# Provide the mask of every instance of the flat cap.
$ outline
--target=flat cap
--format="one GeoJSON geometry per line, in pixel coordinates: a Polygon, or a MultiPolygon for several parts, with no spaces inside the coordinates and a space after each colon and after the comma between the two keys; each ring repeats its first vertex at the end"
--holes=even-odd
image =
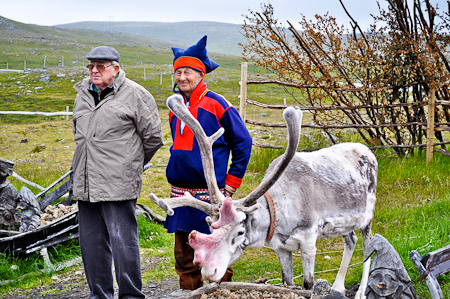
{"type": "Polygon", "coordinates": [[[93,61],[114,61],[119,62],[120,58],[119,52],[115,49],[111,47],[107,46],[100,46],[92,49],[86,56],[87,59],[93,61]]]}

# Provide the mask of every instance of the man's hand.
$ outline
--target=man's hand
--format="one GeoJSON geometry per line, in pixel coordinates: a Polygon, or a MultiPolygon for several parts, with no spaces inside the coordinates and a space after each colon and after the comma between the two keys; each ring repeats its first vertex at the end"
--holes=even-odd
{"type": "Polygon", "coordinates": [[[224,188],[224,194],[226,197],[230,197],[231,198],[236,192],[236,188],[230,186],[226,184],[224,188]]]}

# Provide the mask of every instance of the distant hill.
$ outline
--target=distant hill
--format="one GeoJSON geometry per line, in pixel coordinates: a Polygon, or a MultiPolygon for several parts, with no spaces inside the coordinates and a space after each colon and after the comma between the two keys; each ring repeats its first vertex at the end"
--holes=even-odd
{"type": "Polygon", "coordinates": [[[115,44],[131,44],[141,46],[151,46],[152,48],[163,49],[167,49],[169,44],[155,40],[142,36],[132,36],[117,31],[115,32],[102,32],[90,30],[65,29],[62,27],[59,28],[55,26],[43,26],[32,24],[27,24],[8,19],[0,16],[0,37],[4,38],[8,36],[12,39],[27,39],[33,42],[33,38],[45,40],[57,40],[63,43],[68,42],[81,41],[84,43],[104,43],[108,41],[115,44]]]}
{"type": "Polygon", "coordinates": [[[68,29],[51,26],[43,26],[31,24],[26,24],[9,19],[0,16],[0,69],[4,68],[19,69],[24,66],[24,60],[28,61],[26,67],[35,68],[43,65],[45,55],[48,67],[60,64],[64,55],[65,65],[85,65],[85,54],[95,46],[108,44],[116,48],[121,52],[121,61],[127,64],[150,63],[163,64],[170,64],[173,58],[170,48],[171,44],[151,39],[147,37],[112,31],[104,32],[93,30],[68,29]]]}
{"type": "MultiPolygon", "coordinates": [[[[0,69],[20,69],[26,66],[31,69],[41,67],[45,64],[48,67],[63,65],[68,66],[85,66],[86,62],[85,55],[92,47],[102,45],[110,45],[119,50],[121,57],[121,64],[126,65],[158,65],[165,68],[171,65],[173,57],[171,46],[187,47],[200,39],[204,34],[208,34],[208,49],[212,58],[224,68],[238,69],[241,61],[237,44],[236,38],[239,34],[239,25],[212,23],[206,27],[204,22],[192,22],[191,34],[183,34],[187,31],[181,27],[188,26],[178,22],[175,27],[171,26],[164,28],[168,23],[160,23],[153,32],[157,32],[153,38],[137,34],[139,26],[128,26],[133,33],[110,30],[94,30],[88,28],[100,29],[100,23],[88,22],[84,25],[78,24],[81,29],[67,28],[63,26],[43,26],[31,24],[26,24],[9,19],[0,16],[0,69]],[[231,29],[227,34],[227,25],[235,30],[234,35],[231,29]],[[239,56],[221,54],[229,52],[239,56]],[[209,29],[200,33],[202,27],[209,29]],[[227,51],[227,47],[236,49],[227,51]],[[219,33],[213,33],[215,28],[219,33]],[[194,27],[199,29],[197,31],[193,30],[194,27]]],[[[148,28],[143,30],[148,32],[148,28]]]]}
{"type": "Polygon", "coordinates": [[[238,44],[244,41],[244,37],[240,32],[241,26],[236,24],[198,21],[199,22],[177,22],[173,23],[157,22],[82,22],[65,24],[54,26],[58,28],[89,30],[95,30],[103,32],[118,32],[138,36],[143,36],[165,43],[185,48],[196,42],[204,35],[208,35],[208,51],[229,55],[241,56],[242,51],[238,44]]]}

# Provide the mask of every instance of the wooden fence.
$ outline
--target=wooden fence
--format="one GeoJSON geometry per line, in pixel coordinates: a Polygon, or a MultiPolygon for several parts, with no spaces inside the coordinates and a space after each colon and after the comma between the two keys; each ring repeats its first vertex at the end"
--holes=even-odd
{"type": "MultiPolygon", "coordinates": [[[[450,153],[445,150],[435,148],[435,146],[441,146],[450,144],[450,141],[440,142],[435,142],[434,137],[434,132],[439,131],[445,131],[450,132],[450,122],[440,123],[436,123],[434,115],[437,105],[450,105],[450,101],[435,101],[435,91],[433,88],[429,93],[428,101],[401,103],[386,105],[367,105],[345,106],[323,106],[319,107],[299,106],[295,107],[304,111],[319,111],[341,110],[378,109],[412,106],[427,106],[427,122],[420,122],[373,124],[356,124],[334,125],[320,125],[302,124],[302,128],[308,128],[321,130],[334,129],[347,129],[349,128],[360,129],[396,127],[417,126],[426,126],[427,138],[426,144],[414,144],[406,145],[398,144],[371,146],[370,149],[395,148],[426,148],[426,155],[427,163],[431,161],[433,156],[433,152],[439,152],[450,157],[450,153]]],[[[247,86],[251,84],[273,84],[293,87],[298,88],[323,88],[323,86],[303,85],[292,83],[283,82],[276,80],[248,80],[247,73],[247,63],[243,62],[241,65],[240,110],[240,114],[245,123],[266,127],[287,127],[282,123],[272,124],[249,119],[247,118],[246,105],[254,105],[266,109],[285,109],[288,105],[274,105],[262,103],[248,98],[247,91],[247,86]]],[[[359,88],[335,88],[341,91],[353,91],[364,90],[359,88]]],[[[283,148],[280,146],[271,146],[256,143],[255,145],[260,147],[283,148]]]]}

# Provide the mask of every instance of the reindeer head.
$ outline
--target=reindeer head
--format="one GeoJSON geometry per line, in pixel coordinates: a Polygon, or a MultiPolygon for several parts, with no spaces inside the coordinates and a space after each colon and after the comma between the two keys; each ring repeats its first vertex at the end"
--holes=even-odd
{"type": "Polygon", "coordinates": [[[158,198],[153,194],[149,194],[152,200],[165,210],[168,215],[173,215],[173,208],[184,206],[190,206],[201,210],[211,216],[207,218],[212,234],[207,235],[193,230],[189,236],[189,244],[195,251],[194,263],[201,267],[203,277],[211,281],[220,281],[226,271],[227,267],[240,257],[248,242],[245,221],[250,214],[257,210],[259,206],[256,202],[276,181],[294,156],[299,142],[302,112],[291,107],[285,109],[283,116],[288,126],[288,145],[286,151],[271,172],[267,174],[257,188],[244,198],[233,201],[222,194],[219,189],[215,176],[212,151],[212,145],[224,132],[223,128],[211,136],[207,137],[203,129],[196,119],[192,116],[184,104],[182,97],[178,95],[173,95],[167,99],[167,106],[177,117],[186,123],[196,136],[199,146],[210,196],[211,204],[196,199],[187,192],[184,197],[173,198],[164,200],[158,198]]]}
{"type": "Polygon", "coordinates": [[[212,223],[211,226],[213,233],[209,235],[201,233],[196,231],[192,231],[189,236],[189,244],[195,250],[194,263],[202,269],[202,276],[211,281],[220,281],[227,269],[227,267],[241,256],[248,243],[244,221],[247,217],[247,214],[241,211],[237,211],[232,202],[231,198],[225,198],[219,213],[220,217],[218,221],[212,223]]]}

